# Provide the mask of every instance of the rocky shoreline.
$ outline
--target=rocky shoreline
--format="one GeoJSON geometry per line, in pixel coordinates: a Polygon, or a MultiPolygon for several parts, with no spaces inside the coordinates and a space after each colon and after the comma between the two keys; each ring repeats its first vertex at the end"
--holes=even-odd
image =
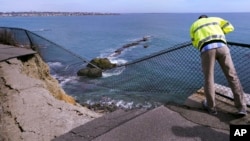
{"type": "Polygon", "coordinates": [[[52,77],[49,72],[49,68],[46,63],[43,62],[39,55],[35,55],[25,56],[8,60],[6,61],[0,62],[0,141],[8,140],[9,141],[44,141],[53,139],[75,128],[103,115],[103,113],[96,112],[80,105],[70,96],[66,94],[59,84],[57,80],[52,77]]]}

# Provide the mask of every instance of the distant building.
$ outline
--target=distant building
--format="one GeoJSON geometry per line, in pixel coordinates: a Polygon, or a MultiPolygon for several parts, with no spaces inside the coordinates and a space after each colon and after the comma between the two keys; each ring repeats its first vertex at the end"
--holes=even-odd
{"type": "Polygon", "coordinates": [[[117,13],[106,13],[90,12],[0,12],[0,16],[3,17],[9,17],[26,16],[77,16],[94,15],[120,15],[117,13]]]}

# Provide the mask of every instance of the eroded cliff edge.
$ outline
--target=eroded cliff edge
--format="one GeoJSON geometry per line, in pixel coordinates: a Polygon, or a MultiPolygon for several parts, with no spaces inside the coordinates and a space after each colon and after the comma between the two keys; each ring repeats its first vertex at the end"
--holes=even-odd
{"type": "Polygon", "coordinates": [[[58,84],[57,80],[50,76],[49,69],[46,63],[43,62],[39,55],[32,55],[11,59],[6,61],[0,62],[0,140],[17,141],[25,140],[26,141],[48,141],[56,137],[69,131],[74,128],[103,115],[102,114],[96,113],[85,108],[76,103],[73,98],[65,93],[58,84]]]}

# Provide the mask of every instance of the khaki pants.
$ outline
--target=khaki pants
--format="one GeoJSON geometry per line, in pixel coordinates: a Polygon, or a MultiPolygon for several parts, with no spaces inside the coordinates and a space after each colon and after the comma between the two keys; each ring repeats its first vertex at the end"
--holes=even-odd
{"type": "Polygon", "coordinates": [[[244,93],[240,82],[238,77],[231,57],[229,48],[226,46],[218,48],[209,50],[201,53],[202,69],[203,69],[204,77],[204,90],[207,101],[207,104],[209,108],[214,109],[216,105],[215,100],[214,76],[214,69],[215,61],[217,60],[224,74],[225,75],[233,93],[234,97],[234,101],[235,107],[239,110],[246,109],[246,103],[244,97],[244,93]]]}

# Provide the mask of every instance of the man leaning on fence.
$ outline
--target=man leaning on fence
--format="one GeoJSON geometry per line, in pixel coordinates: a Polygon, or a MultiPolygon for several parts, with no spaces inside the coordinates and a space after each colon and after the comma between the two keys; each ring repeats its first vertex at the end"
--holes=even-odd
{"type": "Polygon", "coordinates": [[[234,97],[234,102],[235,106],[238,110],[237,114],[242,115],[247,115],[245,98],[244,97],[244,93],[240,82],[235,69],[230,53],[230,51],[227,45],[225,34],[232,32],[234,29],[233,25],[229,22],[221,18],[217,17],[209,17],[206,15],[202,15],[190,26],[190,35],[192,42],[193,46],[199,50],[200,52],[203,73],[204,75],[204,90],[206,99],[202,103],[204,108],[211,114],[217,115],[215,99],[214,75],[214,69],[215,61],[219,61],[218,62],[226,77],[233,93],[234,97]]]}

